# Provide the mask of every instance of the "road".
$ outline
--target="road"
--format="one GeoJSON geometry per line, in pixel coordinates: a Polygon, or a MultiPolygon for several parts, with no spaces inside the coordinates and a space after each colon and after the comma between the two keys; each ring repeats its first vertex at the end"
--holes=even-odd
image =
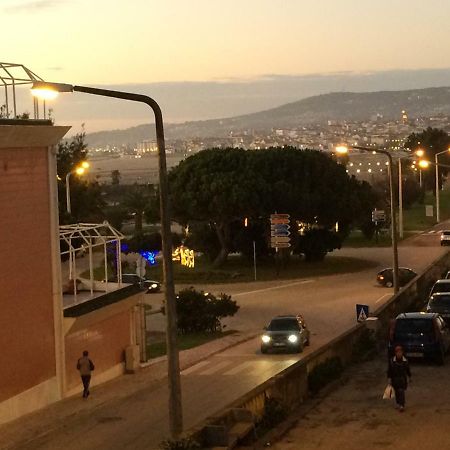
{"type": "MultiPolygon", "coordinates": [[[[230,329],[260,330],[272,316],[282,313],[297,312],[304,314],[312,333],[312,344],[302,355],[261,355],[258,350],[259,337],[211,357],[182,372],[182,382],[185,428],[190,428],[210,416],[253,388],[295,362],[304,355],[343,332],[355,322],[355,303],[366,303],[374,308],[388,299],[393,290],[375,286],[375,269],[352,274],[291,281],[228,285],[224,286],[202,286],[206,289],[231,293],[241,306],[240,312],[226,323],[230,329]]],[[[82,446],[83,450],[98,449],[155,449],[168,432],[167,423],[167,388],[165,383],[147,387],[123,399],[106,403],[90,413],[80,414],[72,418],[63,429],[57,430],[50,435],[18,448],[78,450],[82,446]]],[[[446,250],[440,247],[436,236],[423,235],[412,244],[400,247],[400,262],[418,271],[424,268],[446,250]],[[417,251],[425,241],[427,250],[417,251]]],[[[346,249],[339,251],[339,255],[360,257],[377,261],[380,267],[390,266],[391,254],[389,247],[372,249],[346,249]]],[[[158,301],[156,295],[152,301],[158,301]]]]}

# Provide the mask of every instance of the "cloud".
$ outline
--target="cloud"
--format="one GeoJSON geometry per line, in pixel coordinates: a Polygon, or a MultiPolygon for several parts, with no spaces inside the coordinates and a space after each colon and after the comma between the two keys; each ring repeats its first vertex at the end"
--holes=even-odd
{"type": "Polygon", "coordinates": [[[18,4],[17,3],[9,6],[5,6],[3,9],[4,12],[9,13],[20,13],[35,12],[44,10],[59,6],[63,3],[63,0],[34,0],[32,1],[25,1],[18,4]]]}

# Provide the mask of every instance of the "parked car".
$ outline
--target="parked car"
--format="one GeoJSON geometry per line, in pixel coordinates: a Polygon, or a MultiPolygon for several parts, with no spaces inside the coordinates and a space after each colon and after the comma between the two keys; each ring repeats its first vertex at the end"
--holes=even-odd
{"type": "MultiPolygon", "coordinates": [[[[377,282],[381,285],[385,287],[393,287],[393,268],[387,268],[380,271],[377,275],[377,282]]],[[[408,268],[400,267],[399,270],[399,283],[401,287],[405,285],[418,275],[412,270],[408,268]]]]}
{"type": "Polygon", "coordinates": [[[438,292],[431,295],[427,306],[426,311],[430,313],[435,313],[439,314],[443,318],[447,325],[450,324],[450,293],[438,292]]]}
{"type": "Polygon", "coordinates": [[[307,327],[304,318],[300,315],[286,315],[274,317],[265,329],[265,332],[262,336],[261,349],[261,353],[266,353],[270,350],[281,350],[297,352],[302,352],[304,347],[310,344],[310,332],[307,327]]]}
{"type": "Polygon", "coordinates": [[[447,271],[444,277],[444,279],[450,279],[450,271],[447,271]]]}
{"type": "Polygon", "coordinates": [[[430,292],[430,298],[433,294],[438,293],[450,293],[450,279],[440,279],[435,282],[430,292]]]}
{"type": "Polygon", "coordinates": [[[450,230],[444,230],[441,232],[440,241],[441,246],[448,245],[450,244],[450,230]]]}
{"type": "Polygon", "coordinates": [[[444,364],[444,355],[448,352],[450,345],[450,332],[441,316],[435,313],[416,312],[399,314],[396,319],[392,321],[390,331],[388,349],[389,356],[393,357],[395,345],[402,345],[406,357],[429,358],[434,360],[439,364],[444,364]]]}
{"type": "MultiPolygon", "coordinates": [[[[153,293],[160,292],[161,288],[161,284],[157,281],[151,280],[144,278],[140,277],[136,274],[122,274],[122,282],[128,284],[132,284],[139,285],[143,291],[146,291],[146,293],[153,293]]],[[[117,278],[115,277],[109,281],[117,282],[117,278]]]]}

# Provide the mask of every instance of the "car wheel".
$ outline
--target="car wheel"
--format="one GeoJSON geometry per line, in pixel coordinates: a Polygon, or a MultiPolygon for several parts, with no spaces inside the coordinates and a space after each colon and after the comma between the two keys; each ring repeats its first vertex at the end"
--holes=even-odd
{"type": "Polygon", "coordinates": [[[296,349],[295,352],[296,353],[302,353],[303,351],[303,345],[301,344],[299,344],[296,349]]]}
{"type": "Polygon", "coordinates": [[[445,361],[444,351],[441,348],[440,352],[436,358],[436,361],[437,365],[441,366],[444,365],[445,361]]]}
{"type": "Polygon", "coordinates": [[[265,347],[261,347],[261,352],[262,354],[266,354],[268,353],[268,349],[265,347]]]}
{"type": "Polygon", "coordinates": [[[393,288],[393,283],[392,281],[388,281],[385,283],[385,287],[391,288],[392,286],[393,288]]]}
{"type": "Polygon", "coordinates": [[[310,346],[310,339],[308,338],[309,339],[305,342],[305,346],[310,346]]]}

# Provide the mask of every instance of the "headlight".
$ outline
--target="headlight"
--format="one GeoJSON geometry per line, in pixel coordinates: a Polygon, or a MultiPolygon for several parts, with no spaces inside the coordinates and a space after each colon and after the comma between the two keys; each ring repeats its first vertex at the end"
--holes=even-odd
{"type": "Polygon", "coordinates": [[[291,335],[288,337],[288,341],[292,343],[296,343],[298,339],[296,335],[291,335]]]}
{"type": "Polygon", "coordinates": [[[153,283],[152,285],[151,283],[151,288],[155,289],[156,288],[159,286],[155,283],[153,283]]]}
{"type": "Polygon", "coordinates": [[[380,274],[378,278],[381,280],[385,279],[383,278],[385,277],[381,275],[380,274]]]}
{"type": "Polygon", "coordinates": [[[265,335],[262,336],[262,341],[263,343],[267,343],[270,342],[271,338],[269,337],[271,336],[265,335]]]}

